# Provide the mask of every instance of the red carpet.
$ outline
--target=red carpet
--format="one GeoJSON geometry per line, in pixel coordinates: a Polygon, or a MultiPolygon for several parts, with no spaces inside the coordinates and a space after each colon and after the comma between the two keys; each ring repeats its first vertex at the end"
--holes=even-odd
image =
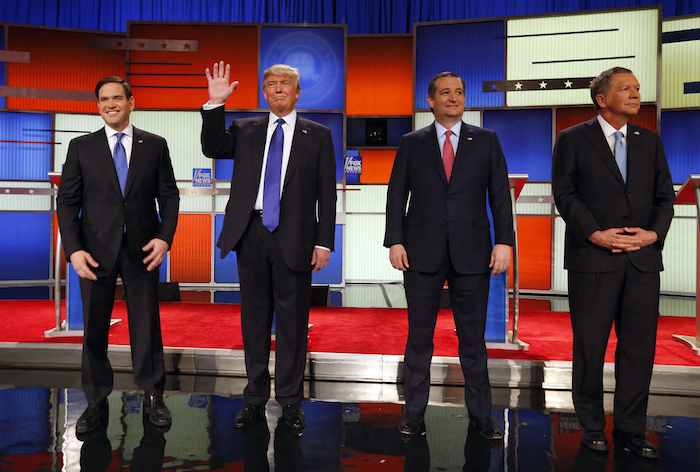
{"type": "MultiPolygon", "coordinates": [[[[309,352],[323,352],[402,355],[404,351],[407,333],[406,313],[404,309],[312,307],[310,317],[313,328],[309,336],[309,352]]],[[[161,306],[161,319],[164,344],[170,347],[186,347],[232,349],[242,349],[240,326],[240,305],[178,302],[163,302],[161,306]]],[[[568,313],[541,311],[522,311],[520,319],[519,338],[531,346],[528,352],[489,350],[489,358],[572,361],[572,335],[568,313]]],[[[80,343],[82,339],[77,337],[45,339],[43,333],[54,326],[54,301],[0,301],[0,318],[3,327],[0,342],[65,343],[80,343]]],[[[662,317],[659,322],[657,341],[656,363],[663,365],[700,366],[700,357],[693,355],[690,349],[673,340],[672,334],[692,335],[695,331],[695,318],[662,317]]],[[[457,357],[457,340],[450,310],[441,310],[436,327],[434,356],[457,357]]],[[[124,321],[110,330],[110,344],[127,345],[129,341],[125,302],[116,301],[113,318],[120,318],[124,321]]],[[[606,362],[613,362],[616,337],[612,333],[606,357],[606,362]]]]}

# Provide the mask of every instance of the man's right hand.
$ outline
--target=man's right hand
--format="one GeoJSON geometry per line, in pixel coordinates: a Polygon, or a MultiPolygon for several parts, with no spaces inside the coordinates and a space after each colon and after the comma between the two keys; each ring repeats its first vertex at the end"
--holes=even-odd
{"type": "Polygon", "coordinates": [[[210,73],[210,69],[206,67],[205,72],[208,84],[209,104],[214,105],[224,104],[231,95],[239,82],[235,81],[229,84],[230,76],[230,64],[224,65],[224,61],[220,61],[220,64],[214,63],[213,66],[213,72],[210,73]]]}
{"type": "Polygon", "coordinates": [[[97,276],[91,271],[90,266],[96,269],[99,265],[86,250],[78,250],[70,255],[70,261],[77,273],[82,278],[86,278],[95,281],[97,280],[97,276]]]}
{"type": "Polygon", "coordinates": [[[407,271],[409,267],[407,253],[404,246],[401,244],[395,244],[390,247],[390,261],[392,265],[395,269],[403,271],[407,271]]]}
{"type": "Polygon", "coordinates": [[[598,246],[609,250],[613,253],[633,252],[641,248],[638,238],[630,238],[628,235],[629,233],[626,228],[610,228],[603,231],[599,230],[591,234],[588,238],[590,241],[598,246]]]}

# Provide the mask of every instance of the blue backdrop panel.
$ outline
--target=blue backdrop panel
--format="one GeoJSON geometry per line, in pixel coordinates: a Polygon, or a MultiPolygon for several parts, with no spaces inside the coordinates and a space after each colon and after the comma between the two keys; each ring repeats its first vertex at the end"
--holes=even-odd
{"type": "Polygon", "coordinates": [[[0,300],[48,300],[50,292],[48,286],[44,287],[12,287],[0,288],[0,300]]]}
{"type": "Polygon", "coordinates": [[[497,133],[507,162],[509,174],[529,174],[529,181],[551,181],[552,139],[552,114],[550,109],[522,109],[520,110],[488,110],[483,112],[483,127],[497,131],[497,133]]]}
{"type": "Polygon", "coordinates": [[[504,93],[500,92],[483,93],[482,81],[505,80],[505,21],[479,22],[441,25],[421,26],[416,29],[415,62],[415,107],[420,110],[429,108],[426,97],[430,79],[440,72],[451,71],[456,73],[465,80],[465,107],[500,107],[504,105],[504,93]]]}
{"type": "MultiPolygon", "coordinates": [[[[2,25],[0,25],[0,50],[5,50],[5,27],[2,25]]],[[[0,61],[0,85],[6,85],[5,80],[5,63],[0,61]]],[[[0,108],[5,108],[5,97],[0,97],[0,108]]]]}
{"type": "MultiPolygon", "coordinates": [[[[49,180],[47,173],[52,170],[51,165],[52,146],[48,144],[42,144],[11,142],[0,142],[0,180],[49,180]]],[[[0,113],[0,136],[2,140],[15,141],[51,142],[51,134],[45,130],[52,129],[51,115],[38,113],[0,113]]]]}
{"type": "MultiPolygon", "coordinates": [[[[301,94],[297,105],[297,109],[318,110],[343,110],[345,103],[345,29],[340,27],[263,27],[261,31],[260,48],[260,83],[262,84],[263,74],[266,69],[275,64],[282,63],[288,64],[299,69],[300,75],[301,94]]],[[[259,95],[260,108],[268,108],[261,89],[259,95]]]]}
{"type": "MultiPolygon", "coordinates": [[[[227,255],[225,259],[221,259],[221,250],[215,245],[214,266],[214,282],[219,283],[239,283],[236,253],[232,251],[227,255]]],[[[224,215],[215,215],[215,243],[218,239],[223,227],[224,215]]]]}
{"type": "Polygon", "coordinates": [[[67,263],[69,282],[68,292],[66,296],[68,300],[68,310],[66,315],[67,323],[68,330],[84,330],[83,317],[83,308],[80,285],[80,278],[73,267],[72,263],[67,263]]]}
{"type": "MultiPolygon", "coordinates": [[[[507,276],[507,272],[494,276],[490,276],[490,283],[485,334],[485,342],[506,342],[506,314],[508,281],[507,276]]],[[[490,230],[492,241],[495,240],[493,219],[491,209],[487,206],[487,212],[490,223],[490,230]]]]}
{"type": "Polygon", "coordinates": [[[312,284],[326,285],[335,284],[342,284],[343,264],[342,265],[343,246],[343,224],[336,224],[335,231],[335,251],[332,252],[328,263],[322,270],[313,274],[312,279],[312,284]]]}
{"type": "Polygon", "coordinates": [[[343,166],[344,162],[343,151],[343,126],[344,122],[343,115],[339,113],[299,113],[300,116],[327,126],[331,130],[336,160],[336,181],[342,181],[343,175],[343,166]]]}
{"type": "Polygon", "coordinates": [[[690,174],[700,174],[700,149],[697,138],[700,134],[700,110],[687,110],[685,111],[669,111],[661,113],[661,135],[671,174],[674,183],[684,183],[690,174]]]}
{"type": "Polygon", "coordinates": [[[47,213],[0,212],[0,263],[0,280],[44,280],[50,277],[51,216],[47,213]]]}
{"type": "MultiPolygon", "coordinates": [[[[343,115],[338,113],[299,113],[299,115],[307,119],[323,124],[331,129],[336,159],[336,180],[341,182],[343,175],[343,115]]],[[[215,178],[218,180],[231,180],[234,166],[234,161],[230,159],[215,159],[215,178]]],[[[265,116],[259,112],[227,112],[225,120],[227,130],[232,123],[234,119],[252,117],[265,116]]]]}

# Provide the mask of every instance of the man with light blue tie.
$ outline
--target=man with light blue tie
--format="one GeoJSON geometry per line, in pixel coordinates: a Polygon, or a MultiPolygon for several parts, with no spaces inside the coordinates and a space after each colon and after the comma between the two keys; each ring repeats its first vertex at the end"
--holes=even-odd
{"type": "Polygon", "coordinates": [[[178,218],[179,196],[166,141],[161,137],[141,130],[131,125],[129,117],[136,104],[129,83],[118,77],[106,77],[98,83],[95,90],[99,112],[105,123],[104,129],[71,140],[58,194],[57,215],[66,256],[80,277],[80,287],[83,305],[84,333],[81,371],[83,388],[89,405],[77,422],[76,429],[79,434],[94,430],[108,415],[107,397],[112,390],[113,374],[107,355],[108,336],[118,274],[122,279],[126,296],[133,367],[135,382],[145,391],[144,413],[153,425],[168,427],[171,422],[171,414],[164,402],[165,372],[158,303],[159,268],[172,244],[178,218]]]}
{"type": "Polygon", "coordinates": [[[237,119],[226,130],[224,104],[239,82],[230,82],[230,67],[222,61],[206,71],[209,99],[202,109],[203,124],[201,138],[203,152],[207,157],[233,159],[234,165],[230,194],[222,230],[217,244],[223,259],[231,250],[236,251],[241,293],[241,322],[248,383],[244,391],[245,405],[236,418],[236,427],[244,428],[264,419],[265,406],[271,394],[269,363],[273,312],[276,320],[275,398],[283,407],[283,421],[296,430],[305,428],[305,416],[301,408],[306,357],[311,281],[311,274],[326,266],[334,246],[336,204],[335,155],[330,131],[327,127],[298,116],[295,107],[301,92],[298,70],[285,64],[274,65],[264,72],[262,89],[271,112],[262,117],[237,119]]]}
{"type": "Polygon", "coordinates": [[[568,271],[570,310],[574,339],[572,394],[575,408],[583,430],[581,441],[584,446],[597,451],[609,451],[609,445],[604,433],[606,421],[603,405],[603,363],[609,335],[614,320],[617,339],[615,375],[614,437],[621,447],[645,458],[658,458],[658,452],[645,435],[646,413],[655,348],[660,286],[659,272],[663,270],[661,250],[673,216],[674,190],[661,140],[655,132],[630,123],[630,118],[637,114],[641,104],[639,83],[630,70],[616,66],[600,74],[591,84],[591,96],[598,115],[589,121],[561,131],[556,141],[553,158],[552,185],[557,207],[566,224],[565,267],[568,271]]]}

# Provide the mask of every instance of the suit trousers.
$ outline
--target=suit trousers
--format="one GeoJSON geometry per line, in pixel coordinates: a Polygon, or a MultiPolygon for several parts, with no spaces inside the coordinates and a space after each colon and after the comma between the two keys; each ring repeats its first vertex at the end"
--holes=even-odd
{"type": "Polygon", "coordinates": [[[89,404],[96,403],[106,398],[113,389],[113,372],[107,356],[110,321],[114,303],[117,275],[121,275],[125,291],[134,377],[136,384],[146,392],[162,394],[165,386],[165,372],[158,302],[158,289],[159,273],[157,269],[150,272],[146,271],[145,265],[140,260],[136,260],[129,249],[126,236],[124,235],[115,266],[107,276],[101,277],[96,281],[81,278],[80,283],[83,306],[84,334],[81,371],[83,388],[89,404]]]}
{"type": "Polygon", "coordinates": [[[658,315],[660,280],[658,272],[642,272],[635,268],[627,255],[621,253],[619,266],[614,271],[599,273],[569,271],[570,310],[574,339],[572,391],[575,409],[583,430],[604,430],[606,422],[603,404],[603,366],[607,344],[613,321],[618,340],[615,355],[615,375],[614,424],[618,430],[626,432],[644,432],[646,427],[646,414],[650,383],[654,360],[658,315]]]}
{"type": "Polygon", "coordinates": [[[259,214],[255,211],[237,249],[237,256],[241,296],[241,324],[248,383],[244,391],[245,402],[263,406],[270,397],[270,375],[268,367],[271,344],[271,329],[274,313],[276,322],[275,398],[283,405],[300,403],[303,397],[303,383],[306,361],[308,326],[311,286],[311,258],[308,271],[293,271],[285,264],[280,245],[287,243],[278,237],[279,231],[270,232],[263,225],[259,214]]]}
{"type": "Polygon", "coordinates": [[[430,366],[434,349],[433,338],[444,281],[448,281],[450,298],[459,344],[459,357],[465,381],[465,399],[470,415],[482,417],[491,415],[491,392],[487,367],[488,358],[484,338],[489,287],[489,273],[464,275],[456,272],[450,261],[447,248],[444,253],[444,260],[439,271],[432,273],[423,273],[410,270],[404,273],[404,282],[408,305],[408,317],[409,331],[404,363],[404,394],[407,412],[423,412],[428,402],[430,383],[430,366]]]}

